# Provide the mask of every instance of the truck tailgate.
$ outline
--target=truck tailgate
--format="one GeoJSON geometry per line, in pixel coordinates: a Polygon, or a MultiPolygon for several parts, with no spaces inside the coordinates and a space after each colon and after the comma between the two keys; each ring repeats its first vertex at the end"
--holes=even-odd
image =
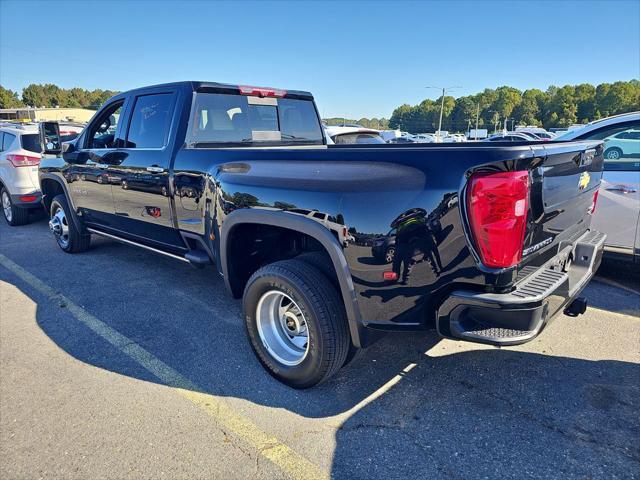
{"type": "Polygon", "coordinates": [[[603,148],[601,142],[586,141],[566,143],[549,143],[533,146],[534,156],[531,172],[531,201],[529,221],[524,243],[522,264],[540,264],[557,253],[563,244],[571,242],[588,230],[602,175],[603,161],[603,148]]]}

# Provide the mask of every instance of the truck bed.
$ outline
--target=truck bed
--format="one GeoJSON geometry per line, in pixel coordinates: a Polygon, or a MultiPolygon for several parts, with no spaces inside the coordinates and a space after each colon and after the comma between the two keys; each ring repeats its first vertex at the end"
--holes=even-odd
{"type": "MultiPolygon", "coordinates": [[[[540,266],[557,253],[562,244],[578,237],[589,228],[590,216],[587,212],[599,183],[602,167],[601,148],[597,142],[555,143],[526,142],[522,144],[471,143],[463,144],[376,145],[230,149],[185,149],[178,153],[174,167],[178,221],[180,227],[193,233],[204,234],[204,225],[199,221],[205,214],[202,209],[180,208],[193,203],[193,199],[179,195],[184,176],[193,184],[193,170],[214,171],[220,201],[212,213],[218,230],[222,228],[226,217],[241,208],[276,209],[325,213],[340,220],[351,236],[343,250],[349,269],[364,322],[381,328],[429,324],[436,306],[447,293],[459,287],[480,291],[508,291],[528,265],[540,266]],[[479,264],[470,239],[461,200],[466,180],[471,172],[482,170],[529,170],[532,177],[531,220],[527,227],[524,250],[529,252],[516,267],[509,269],[487,269],[479,264]],[[429,262],[417,256],[407,286],[400,287],[383,282],[383,275],[392,265],[377,260],[371,253],[372,244],[387,237],[394,219],[403,212],[414,208],[423,208],[432,227],[442,270],[436,277],[429,262]],[[582,172],[590,172],[590,184],[580,190],[578,185],[582,172]],[[588,150],[591,159],[588,165],[579,164],[588,150]]],[[[199,184],[207,183],[205,174],[199,184]]]]}

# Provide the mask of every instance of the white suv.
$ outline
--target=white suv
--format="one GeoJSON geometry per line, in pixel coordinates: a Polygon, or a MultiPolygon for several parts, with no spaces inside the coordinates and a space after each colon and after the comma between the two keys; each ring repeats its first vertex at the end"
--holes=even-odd
{"type": "Polygon", "coordinates": [[[605,147],[604,155],[605,159],[612,160],[621,160],[625,157],[632,157],[637,158],[640,154],[640,130],[636,129],[630,129],[619,132],[605,139],[604,147],[605,147]]]}
{"type": "Polygon", "coordinates": [[[3,215],[9,225],[15,226],[27,223],[30,209],[42,208],[40,203],[41,197],[38,176],[38,167],[41,159],[38,126],[34,125],[5,124],[0,126],[0,199],[3,215]]]}

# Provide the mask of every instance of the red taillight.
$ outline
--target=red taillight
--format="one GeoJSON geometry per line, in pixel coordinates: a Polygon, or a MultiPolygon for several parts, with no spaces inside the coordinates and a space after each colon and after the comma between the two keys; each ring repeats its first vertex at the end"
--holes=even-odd
{"type": "Polygon", "coordinates": [[[383,279],[389,281],[394,281],[398,279],[398,275],[396,272],[390,271],[386,271],[384,272],[383,273],[383,279]]]}
{"type": "Polygon", "coordinates": [[[24,195],[19,197],[20,201],[27,203],[36,201],[38,197],[33,195],[24,195]]]}
{"type": "Polygon", "coordinates": [[[599,189],[595,191],[593,198],[592,204],[588,210],[589,215],[590,214],[593,214],[595,211],[598,197],[599,193],[599,189]]]}
{"type": "Polygon", "coordinates": [[[11,162],[14,167],[35,166],[39,165],[40,161],[40,157],[21,155],[10,154],[6,156],[6,157],[9,162],[11,162]]]}
{"type": "Polygon", "coordinates": [[[240,93],[244,95],[258,96],[263,97],[271,97],[282,98],[287,94],[286,90],[270,88],[249,86],[239,86],[240,93]]]}
{"type": "Polygon", "coordinates": [[[513,172],[481,173],[474,174],[470,179],[467,194],[467,209],[472,233],[480,259],[485,266],[493,268],[502,268],[514,266],[521,260],[525,232],[529,198],[529,176],[527,171],[515,171],[513,172]]]}

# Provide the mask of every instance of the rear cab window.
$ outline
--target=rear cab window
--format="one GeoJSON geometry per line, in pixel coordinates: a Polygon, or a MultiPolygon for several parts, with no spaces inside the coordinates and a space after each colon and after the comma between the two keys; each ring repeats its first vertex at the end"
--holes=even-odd
{"type": "Polygon", "coordinates": [[[187,148],[207,148],[234,145],[251,146],[324,145],[324,138],[319,118],[312,99],[267,97],[226,93],[195,92],[186,139],[187,148]]]}

